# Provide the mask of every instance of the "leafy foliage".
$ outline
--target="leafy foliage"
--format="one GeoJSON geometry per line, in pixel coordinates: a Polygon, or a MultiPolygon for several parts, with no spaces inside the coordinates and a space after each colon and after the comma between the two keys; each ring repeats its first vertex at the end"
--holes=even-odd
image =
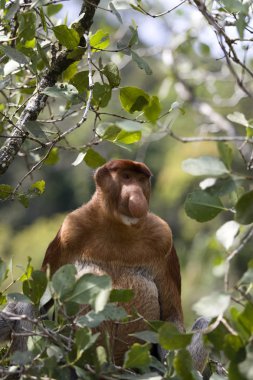
{"type": "MultiPolygon", "coordinates": [[[[75,266],[70,264],[61,267],[53,276],[50,281],[44,272],[33,271],[29,260],[25,274],[18,279],[23,283],[23,293],[8,293],[8,299],[33,304],[38,314],[36,318],[27,317],[32,323],[32,330],[23,332],[30,335],[28,342],[28,352],[15,351],[9,359],[13,366],[2,370],[7,379],[16,374],[29,378],[33,376],[39,377],[50,376],[59,379],[63,376],[68,377],[71,373],[77,375],[81,379],[109,376],[116,377],[122,374],[123,378],[135,378],[134,370],[150,371],[150,377],[163,378],[154,365],[155,361],[150,352],[152,343],[160,343],[165,349],[174,350],[179,350],[175,357],[167,360],[172,368],[172,359],[178,374],[183,370],[178,363],[182,354],[186,355],[186,348],[191,341],[192,334],[180,334],[174,326],[168,323],[159,322],[154,332],[155,321],[151,325],[153,330],[137,333],[136,337],[145,343],[134,343],[127,352],[122,368],[114,366],[111,349],[113,345],[113,339],[107,347],[102,347],[103,328],[100,334],[94,328],[101,327],[105,321],[131,323],[132,317],[127,314],[122,306],[118,306],[118,302],[123,303],[129,300],[129,290],[112,290],[111,279],[107,276],[97,276],[87,273],[78,278],[75,266]],[[51,312],[45,319],[45,314],[40,315],[39,308],[46,303],[53,299],[54,313],[50,318],[51,312]],[[85,313],[84,304],[89,305],[85,313]],[[111,365],[104,366],[105,362],[111,365]]],[[[1,261],[0,270],[2,280],[6,279],[7,275],[6,265],[1,261]]],[[[233,341],[234,350],[240,350],[240,342],[233,341]]],[[[4,290],[1,301],[2,305],[7,301],[4,290]]],[[[194,373],[190,360],[187,368],[194,373]]],[[[159,369],[166,373],[166,366],[161,365],[159,369]]],[[[22,320],[26,319],[25,315],[21,315],[22,320]]],[[[233,352],[228,351],[232,358],[233,352]]],[[[149,324],[147,320],[147,329],[149,324]]]]}

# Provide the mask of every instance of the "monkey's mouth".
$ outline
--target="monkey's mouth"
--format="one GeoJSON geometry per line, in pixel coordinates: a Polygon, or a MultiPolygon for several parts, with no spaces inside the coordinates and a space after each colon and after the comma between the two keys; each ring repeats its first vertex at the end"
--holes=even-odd
{"type": "Polygon", "coordinates": [[[123,214],[119,214],[120,219],[122,223],[128,226],[135,225],[140,221],[140,218],[136,218],[131,216],[128,216],[123,214]]]}

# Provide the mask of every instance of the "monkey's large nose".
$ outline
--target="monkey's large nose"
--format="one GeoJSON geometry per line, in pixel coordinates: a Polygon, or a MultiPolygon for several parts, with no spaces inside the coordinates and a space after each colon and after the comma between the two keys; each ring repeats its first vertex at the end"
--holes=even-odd
{"type": "Polygon", "coordinates": [[[134,192],[136,193],[131,194],[129,198],[128,208],[130,213],[133,218],[140,218],[146,215],[148,211],[148,203],[143,193],[138,192],[134,192]]]}

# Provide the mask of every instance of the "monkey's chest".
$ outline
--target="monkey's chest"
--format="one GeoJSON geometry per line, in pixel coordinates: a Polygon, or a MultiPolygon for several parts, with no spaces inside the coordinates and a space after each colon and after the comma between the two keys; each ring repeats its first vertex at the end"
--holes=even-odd
{"type": "Polygon", "coordinates": [[[154,283],[154,279],[157,273],[157,261],[156,254],[158,253],[153,251],[147,243],[138,241],[136,242],[126,240],[122,241],[116,237],[115,238],[101,241],[101,239],[91,239],[83,248],[82,256],[78,261],[78,270],[86,273],[91,272],[99,275],[104,274],[108,274],[112,279],[114,287],[129,288],[138,287],[142,281],[144,285],[148,282],[154,283]]]}
{"type": "Polygon", "coordinates": [[[80,262],[80,261],[75,263],[79,275],[82,275],[86,273],[92,273],[98,275],[102,275],[106,274],[110,276],[112,280],[112,287],[115,289],[132,289],[134,292],[134,296],[133,300],[124,306],[130,314],[132,313],[134,308],[140,312],[146,319],[158,319],[160,316],[158,297],[158,290],[154,280],[154,275],[150,269],[144,266],[143,267],[120,265],[113,263],[96,262],[88,260],[80,262]],[[147,299],[147,294],[149,295],[147,299]]]}
{"type": "Polygon", "coordinates": [[[136,267],[140,270],[151,265],[154,267],[156,262],[160,255],[158,251],[153,249],[153,244],[146,239],[140,239],[136,241],[118,236],[111,237],[109,236],[102,239],[92,238],[83,245],[81,261],[90,261],[96,264],[106,266],[110,265],[114,268],[115,266],[119,268],[124,267],[136,267]]]}

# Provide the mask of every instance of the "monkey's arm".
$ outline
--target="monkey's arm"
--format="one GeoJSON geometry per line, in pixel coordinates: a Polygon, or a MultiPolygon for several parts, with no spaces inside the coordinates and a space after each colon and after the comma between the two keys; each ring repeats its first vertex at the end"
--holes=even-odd
{"type": "Polygon", "coordinates": [[[89,224],[86,211],[86,206],[84,206],[67,215],[60,229],[55,237],[48,247],[42,264],[42,270],[45,271],[48,265],[50,268],[51,276],[60,267],[66,264],[73,263],[82,255],[85,238],[88,235],[86,226],[89,224]]]}
{"type": "Polygon", "coordinates": [[[164,257],[161,263],[161,269],[155,279],[156,285],[158,289],[160,308],[160,318],[165,321],[169,321],[175,324],[179,331],[183,332],[184,330],[183,314],[181,302],[181,282],[180,267],[178,258],[173,244],[170,252],[164,257]]]}
{"type": "Polygon", "coordinates": [[[51,273],[53,273],[59,268],[61,259],[62,259],[62,251],[61,232],[62,228],[61,227],[57,234],[53,240],[49,245],[46,251],[46,252],[42,265],[41,269],[45,272],[47,268],[49,265],[51,273]]]}
{"type": "MultiPolygon", "coordinates": [[[[160,286],[158,285],[160,307],[161,309],[161,319],[174,323],[180,332],[185,332],[184,328],[183,315],[181,303],[181,280],[179,260],[173,245],[170,252],[170,253],[166,255],[166,275],[164,278],[164,282],[160,281],[160,286]]],[[[206,366],[209,355],[209,351],[205,346],[203,342],[203,335],[202,330],[208,326],[209,322],[207,318],[200,317],[194,324],[191,331],[196,331],[193,336],[192,341],[188,348],[193,360],[193,367],[197,370],[202,373],[206,366]]],[[[163,361],[166,354],[166,350],[160,349],[160,356],[163,361]]]]}

